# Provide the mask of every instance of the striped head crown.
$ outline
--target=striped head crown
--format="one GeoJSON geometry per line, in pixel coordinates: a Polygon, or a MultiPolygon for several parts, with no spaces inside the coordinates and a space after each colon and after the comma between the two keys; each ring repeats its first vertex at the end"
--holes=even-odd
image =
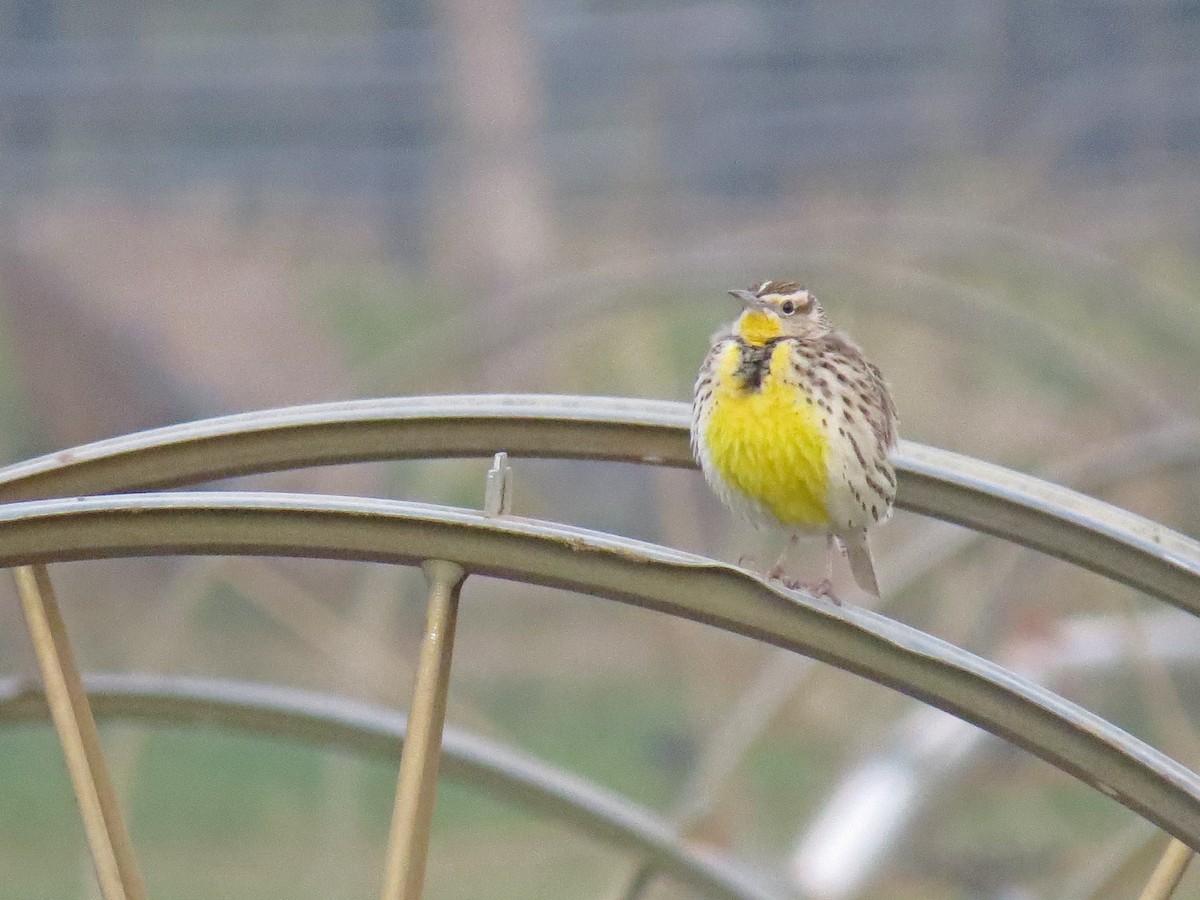
{"type": "Polygon", "coordinates": [[[797,282],[776,280],[768,280],[755,285],[752,289],[753,293],[760,298],[773,294],[784,295],[793,295],[802,292],[807,293],[806,289],[797,282]]]}

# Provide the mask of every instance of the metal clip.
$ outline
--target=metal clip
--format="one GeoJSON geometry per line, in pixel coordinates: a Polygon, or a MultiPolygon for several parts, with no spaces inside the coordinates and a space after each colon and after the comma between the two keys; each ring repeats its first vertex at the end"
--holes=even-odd
{"type": "Polygon", "coordinates": [[[484,514],[490,518],[510,514],[512,505],[512,468],[508,463],[507,452],[500,452],[495,454],[492,468],[487,472],[484,505],[484,514]]]}

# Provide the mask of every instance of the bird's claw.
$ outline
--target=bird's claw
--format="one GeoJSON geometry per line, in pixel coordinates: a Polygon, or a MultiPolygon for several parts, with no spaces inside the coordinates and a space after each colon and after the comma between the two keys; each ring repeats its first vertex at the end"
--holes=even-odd
{"type": "Polygon", "coordinates": [[[805,586],[814,596],[827,598],[837,606],[841,606],[842,602],[838,596],[834,592],[832,581],[828,578],[824,578],[812,585],[805,586]]]}
{"type": "Polygon", "coordinates": [[[784,574],[781,567],[775,566],[767,573],[768,579],[777,581],[790,590],[803,590],[819,598],[825,598],[831,601],[836,606],[842,606],[842,600],[835,594],[832,582],[828,577],[814,583],[808,583],[784,574]]]}

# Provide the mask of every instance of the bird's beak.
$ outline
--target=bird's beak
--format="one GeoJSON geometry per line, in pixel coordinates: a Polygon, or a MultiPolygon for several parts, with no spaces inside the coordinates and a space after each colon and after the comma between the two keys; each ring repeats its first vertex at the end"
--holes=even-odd
{"type": "Polygon", "coordinates": [[[746,290],[731,290],[727,292],[732,296],[740,300],[746,307],[762,307],[761,301],[752,291],[746,290]]]}

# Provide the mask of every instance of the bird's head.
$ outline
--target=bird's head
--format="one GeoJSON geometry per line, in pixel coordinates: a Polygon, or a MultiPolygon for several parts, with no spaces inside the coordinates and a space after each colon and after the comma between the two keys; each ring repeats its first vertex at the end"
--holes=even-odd
{"type": "Polygon", "coordinates": [[[744,308],[733,327],[733,334],[754,345],[763,345],[774,339],[783,337],[810,338],[828,333],[832,327],[822,307],[813,293],[793,282],[779,281],[765,281],[748,290],[733,290],[728,292],[743,303],[744,308]]]}

